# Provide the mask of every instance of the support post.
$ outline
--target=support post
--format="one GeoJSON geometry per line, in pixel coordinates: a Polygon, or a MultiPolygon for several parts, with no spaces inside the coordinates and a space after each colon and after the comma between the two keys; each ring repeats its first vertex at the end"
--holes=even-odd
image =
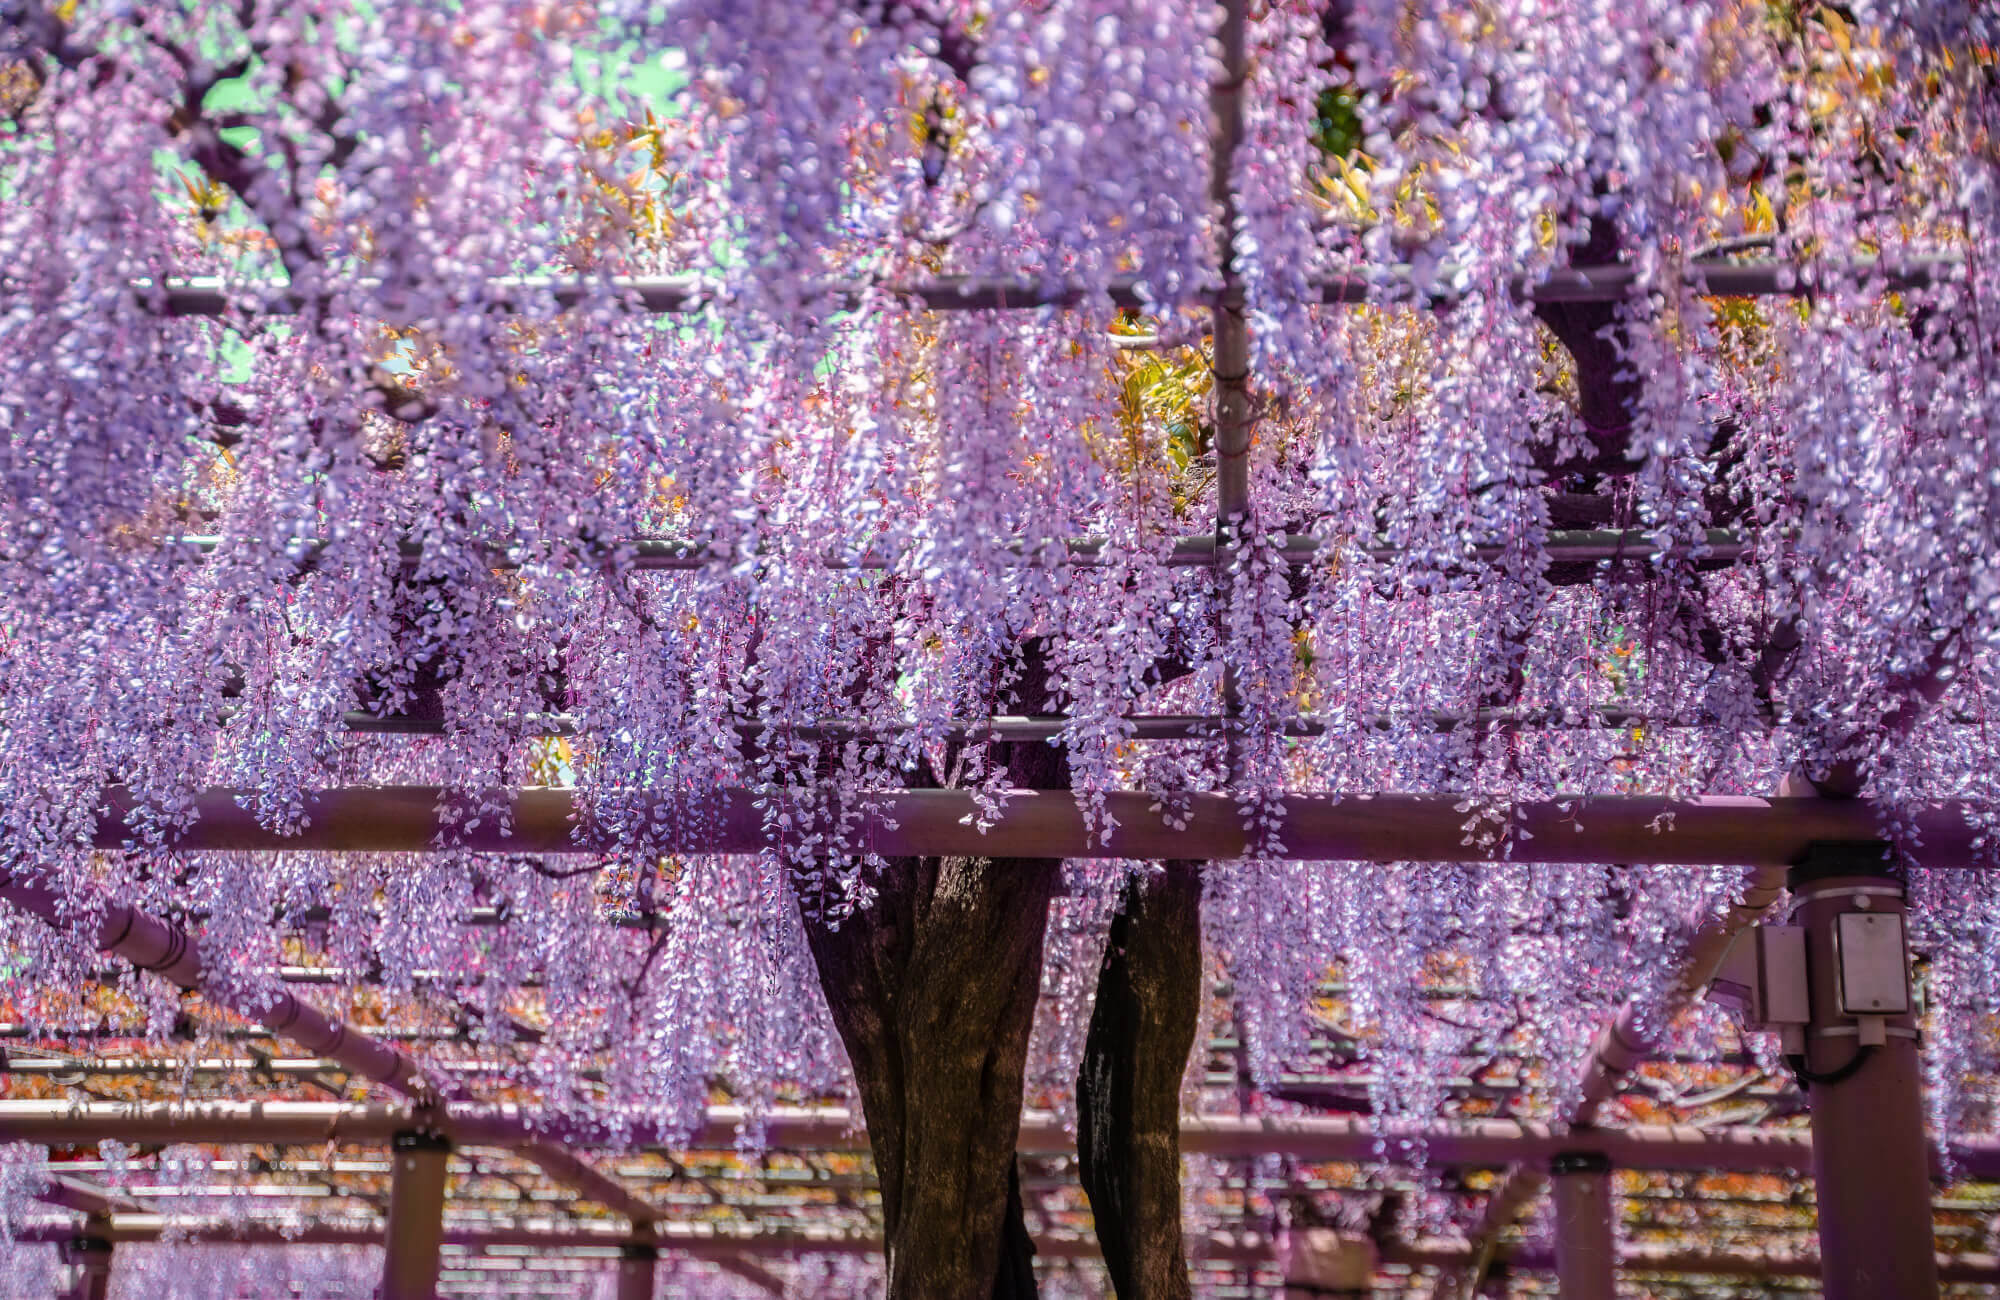
{"type": "Polygon", "coordinates": [[[658,1247],[652,1242],[635,1242],[625,1243],[621,1248],[617,1277],[616,1300],[655,1300],[658,1247]]]}
{"type": "Polygon", "coordinates": [[[451,1143],[449,1139],[428,1131],[404,1131],[393,1137],[393,1169],[381,1300],[434,1300],[439,1273],[445,1187],[451,1143]]]}
{"type": "MultiPolygon", "coordinates": [[[[1222,0],[1220,79],[1210,88],[1214,128],[1211,158],[1211,200],[1214,206],[1220,291],[1210,307],[1213,354],[1217,510],[1214,569],[1217,605],[1226,613],[1235,596],[1234,568],[1251,508],[1250,455],[1254,437],[1255,409],[1250,392],[1252,341],[1242,285],[1235,268],[1238,209],[1231,172],[1244,135],[1244,89],[1247,72],[1247,0],[1222,0]]],[[[1226,779],[1233,785],[1243,779],[1240,667],[1233,657],[1225,654],[1222,683],[1226,779]]]]}
{"type": "Polygon", "coordinates": [[[70,1300],[108,1300],[114,1245],[109,1239],[91,1232],[94,1227],[100,1232],[108,1225],[102,1219],[93,1219],[85,1228],[83,1233],[63,1244],[60,1253],[64,1262],[76,1268],[77,1273],[69,1293],[70,1300]]]}
{"type": "Polygon", "coordinates": [[[1828,1300],[1891,1296],[1919,1299],[1939,1295],[1918,1037],[1904,930],[1907,907],[1903,882],[1884,860],[1885,844],[1863,842],[1813,844],[1792,871],[1793,921],[1805,929],[1811,1018],[1802,1055],[1788,1056],[1808,1093],[1824,1292],[1828,1300]]]}
{"type": "Polygon", "coordinates": [[[1611,1166],[1607,1158],[1597,1152],[1569,1152],[1552,1157],[1550,1167],[1555,1218],[1555,1243],[1560,1300],[1615,1300],[1617,1253],[1611,1166]]]}

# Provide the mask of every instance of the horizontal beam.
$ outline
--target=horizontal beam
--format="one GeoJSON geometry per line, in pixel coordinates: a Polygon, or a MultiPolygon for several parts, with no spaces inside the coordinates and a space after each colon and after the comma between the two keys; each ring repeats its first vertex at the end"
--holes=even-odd
{"type": "MultiPolygon", "coordinates": [[[[1399,1165],[1415,1158],[1398,1156],[1399,1143],[1421,1143],[1429,1164],[1461,1167],[1497,1167],[1516,1159],[1538,1159],[1577,1149],[1600,1152],[1620,1167],[1665,1170],[1792,1170],[1810,1168],[1810,1142],[1798,1134],[1775,1130],[1702,1130],[1687,1126],[1658,1125],[1582,1130],[1508,1120],[1465,1121],[1446,1125],[1386,1126],[1359,1116],[1182,1116],[1179,1145],[1183,1154],[1233,1158],[1279,1153],[1304,1161],[1399,1165]]],[[[852,1121],[844,1110],[801,1111],[773,1116],[766,1137],[774,1148],[803,1150],[859,1147],[862,1139],[848,1131],[852,1121]]],[[[1059,1155],[1074,1152],[1074,1139],[1049,1117],[1032,1113],[1024,1119],[1016,1147],[1024,1155],[1059,1155]]],[[[728,1146],[743,1115],[731,1109],[715,1108],[699,1137],[701,1145],[728,1146]]]]}
{"type": "MultiPolygon", "coordinates": [[[[1678,282],[1704,296],[1734,298],[1809,296],[1848,287],[1875,287],[1883,292],[1927,288],[1964,279],[1965,262],[1951,255],[1896,259],[1859,259],[1841,262],[1797,262],[1777,260],[1697,259],[1687,264],[1678,282]]],[[[1644,289],[1638,268],[1627,263],[1600,266],[1559,268],[1540,276],[1514,276],[1508,290],[1517,299],[1541,304],[1620,301],[1644,289]]],[[[1655,282],[1660,288],[1675,283],[1670,272],[1655,282]]],[[[1454,272],[1447,266],[1440,277],[1449,280],[1454,272]]]]}
{"type": "MultiPolygon", "coordinates": [[[[1103,302],[1118,308],[1143,309],[1151,299],[1130,276],[1112,281],[1102,292],[1080,286],[1001,277],[942,277],[927,282],[887,283],[828,282],[806,288],[799,300],[822,312],[901,306],[941,311],[1087,307],[1103,302]]],[[[543,277],[491,277],[475,282],[474,293],[456,300],[462,306],[483,304],[499,311],[516,311],[546,302],[563,311],[596,302],[610,302],[638,312],[680,314],[702,311],[716,302],[716,285],[693,275],[665,277],[620,277],[590,280],[543,277]]],[[[216,317],[241,313],[270,316],[294,315],[302,311],[305,300],[282,281],[226,281],[213,276],[168,281],[163,287],[143,283],[133,286],[141,304],[167,317],[216,317]]],[[[381,290],[381,280],[361,279],[354,287],[367,293],[381,290]]]]}
{"type": "MultiPolygon", "coordinates": [[[[1624,1246],[1619,1250],[1618,1269],[1623,1273],[1745,1278],[1819,1277],[1822,1265],[1816,1256],[1787,1251],[1759,1252],[1739,1255],[1638,1244],[1624,1246]]],[[[1472,1251],[1467,1247],[1449,1243],[1388,1244],[1381,1253],[1381,1262],[1416,1267],[1453,1268],[1471,1263],[1472,1251]]],[[[2000,1260],[1990,1255],[1939,1255],[1941,1281],[1990,1284],[2000,1282],[2000,1260]]],[[[1550,1249],[1504,1249],[1495,1257],[1513,1272],[1555,1272],[1557,1259],[1550,1249]]]]}
{"type": "MultiPolygon", "coordinates": [[[[924,282],[830,282],[804,287],[798,299],[819,312],[905,307],[942,311],[1112,307],[1147,311],[1161,305],[1142,279],[1120,276],[1100,288],[1023,278],[942,277],[924,282]]],[[[1963,259],[1946,255],[1887,260],[1863,259],[1842,262],[1700,259],[1686,265],[1679,281],[1700,294],[1717,297],[1805,296],[1844,286],[1879,286],[1886,291],[1924,288],[1963,277],[1963,259]]],[[[539,277],[491,277],[474,283],[456,301],[460,307],[483,305],[505,312],[546,304],[563,311],[600,301],[647,313],[676,314],[700,311],[715,303],[718,285],[696,276],[586,280],[539,277]]],[[[138,302],[161,316],[297,315],[305,300],[282,281],[232,281],[204,277],[133,285],[138,302]]],[[[1464,269],[1447,263],[1420,288],[1408,267],[1329,275],[1314,282],[1314,298],[1323,305],[1453,301],[1467,296],[1464,269]]],[[[1523,304],[1623,301],[1645,288],[1638,268],[1629,264],[1523,272],[1506,280],[1506,294],[1523,304]]],[[[360,280],[353,287],[362,292],[379,291],[380,281],[360,280]]],[[[1206,294],[1200,301],[1241,296],[1206,294]]]]}
{"type": "MultiPolygon", "coordinates": [[[[687,1222],[662,1223],[642,1235],[614,1223],[562,1222],[469,1226],[447,1222],[442,1243],[469,1249],[531,1248],[544,1255],[562,1251],[609,1252],[627,1244],[647,1243],[687,1257],[716,1261],[752,1256],[879,1253],[880,1235],[848,1230],[772,1229],[738,1232],[687,1222]]],[[[382,1228],[373,1221],[262,1222],[228,1217],[171,1217],[154,1214],[116,1214],[93,1233],[114,1244],[146,1244],[168,1239],[213,1246],[380,1245],[382,1228]]],[[[1620,1272],[1742,1278],[1818,1276],[1821,1264],[1815,1256],[1791,1252],[1734,1254],[1629,1244],[1619,1251],[1620,1272]]],[[[1277,1258],[1275,1243],[1257,1233],[1221,1231],[1190,1243],[1189,1255],[1197,1262],[1269,1263],[1277,1258]]],[[[1381,1247],[1379,1263],[1412,1267],[1451,1267],[1465,1263],[1470,1252],[1451,1243],[1390,1243],[1381,1247]]],[[[1989,1255],[1939,1256],[1942,1281],[1990,1285],[2000,1281],[2000,1261],[1989,1255]]],[[[1097,1259],[1100,1253],[1094,1239],[1070,1234],[1041,1234],[1035,1238],[1035,1254],[1042,1259],[1097,1259]]],[[[77,1228],[67,1222],[31,1220],[14,1228],[13,1239],[25,1244],[62,1243],[74,1237],[77,1228]]],[[[1552,1252],[1528,1248],[1502,1254],[1507,1266],[1515,1271],[1546,1272],[1556,1268],[1552,1252]]]]}
{"type": "MultiPolygon", "coordinates": [[[[1655,536],[1646,530],[1552,530],[1537,553],[1549,566],[1606,563],[1654,563],[1663,555],[1655,536]]],[[[632,569],[640,571],[688,571],[743,562],[757,553],[678,538],[628,538],[602,547],[607,556],[622,555],[632,569]]],[[[1101,538],[1049,538],[1034,543],[1019,538],[1001,541],[997,549],[1017,555],[1023,565],[1056,564],[1089,568],[1103,565],[1106,542],[1101,538]]],[[[1168,567],[1205,567],[1215,564],[1220,553],[1213,534],[1179,538],[1161,561],[1168,567]]],[[[1704,536],[1703,565],[1735,564],[1753,552],[1752,544],[1730,529],[1709,529],[1704,536]]],[[[846,553],[828,552],[817,559],[821,567],[834,570],[886,570],[896,567],[901,557],[877,552],[846,553]]],[[[1322,548],[1318,538],[1292,535],[1278,549],[1286,562],[1294,566],[1309,565],[1322,548]]],[[[205,558],[223,547],[223,538],[206,534],[169,536],[162,543],[205,558]]],[[[483,561],[496,570],[522,568],[527,553],[519,545],[492,545],[483,561]]],[[[307,537],[289,542],[287,552],[302,568],[316,563],[328,546],[322,539],[307,537]]],[[[1506,557],[1509,548],[1495,544],[1465,546],[1454,562],[1492,564],[1506,557]]],[[[1392,563],[1407,554],[1406,548],[1380,544],[1361,548],[1373,562],[1392,563]]],[[[400,562],[414,567],[424,556],[422,543],[407,540],[397,546],[400,562]]],[[[800,559],[774,551],[772,559],[800,559]]]]}
{"type": "MultiPolygon", "coordinates": [[[[1810,1167],[1811,1139],[1805,1130],[1700,1128],[1662,1125],[1579,1129],[1510,1120],[1484,1120],[1432,1125],[1389,1125],[1343,1116],[1183,1116],[1180,1145],[1184,1153],[1229,1158],[1283,1153],[1305,1161],[1387,1165],[1406,1164],[1408,1144],[1422,1143],[1429,1164],[1489,1168],[1577,1151],[1601,1153],[1618,1167],[1655,1170],[1800,1171],[1810,1167]]],[[[0,1100],[0,1141],[65,1144],[113,1139],[126,1142],[282,1145],[381,1145],[419,1121],[417,1109],[406,1104],[225,1101],[134,1103],[0,1100]]],[[[427,1121],[462,1146],[521,1150],[556,1141],[576,1148],[692,1150],[733,1150],[747,1113],[732,1107],[712,1107],[698,1130],[684,1135],[676,1123],[639,1112],[596,1121],[510,1105],[453,1101],[426,1113],[427,1121]]],[[[842,1108],[778,1108],[767,1113],[762,1124],[769,1150],[865,1152],[868,1143],[855,1115],[842,1108]]],[[[1047,1112],[1028,1112],[1023,1118],[1016,1149],[1030,1157],[1073,1154],[1074,1138],[1047,1112]]],[[[1966,1178],[2000,1177],[2000,1140],[1974,1139],[1953,1146],[1953,1158],[1966,1178]]]]}
{"type": "Polygon", "coordinates": [[[150,1207],[118,1191],[63,1173],[49,1173],[37,1197],[44,1202],[97,1219],[119,1213],[147,1213],[150,1207]]]}
{"type": "Polygon", "coordinates": [[[386,1146],[396,1133],[418,1127],[419,1109],[405,1103],[369,1103],[249,1101],[197,1101],[152,1103],[98,1102],[86,1103],[0,1099],[0,1141],[17,1141],[48,1145],[71,1145],[98,1141],[292,1145],[339,1143],[386,1146]]]}
{"type": "MultiPolygon", "coordinates": [[[[0,1039],[87,1041],[139,1040],[150,1041],[159,1031],[149,1029],[143,1018],[117,1022],[102,1016],[86,1021],[60,1024],[0,1021],[0,1039]]],[[[267,1026],[205,1023],[198,1027],[183,1017],[170,1026],[165,1036],[176,1041],[211,1040],[244,1041],[277,1037],[267,1026]]],[[[372,1026],[351,1026],[349,1032],[382,1042],[471,1043],[475,1036],[466,1028],[387,1028],[372,1026]]]]}
{"type": "MultiPolygon", "coordinates": [[[[1416,731],[1447,734],[1463,730],[1499,733],[1618,731],[1641,727],[1651,731],[1696,729],[1714,724],[1697,716],[1602,707],[1577,709],[1555,708],[1440,710],[1414,714],[1370,714],[1351,719],[1332,715],[1304,715],[1284,720],[1273,730],[1287,737],[1302,738],[1416,731]]],[[[939,738],[969,742],[1058,741],[1075,721],[1070,715],[999,715],[942,729],[939,738]]],[[[909,733],[910,725],[877,725],[854,719],[826,718],[800,723],[742,723],[734,729],[746,738],[774,734],[803,741],[888,737],[909,733]]],[[[1129,739],[1137,741],[1200,740],[1220,737],[1227,722],[1222,715],[1165,715],[1131,714],[1120,719],[1130,726],[1129,739]]],[[[342,713],[341,724],[348,732],[373,735],[445,735],[446,719],[351,710],[342,713]]],[[[522,737],[580,736],[596,730],[586,715],[568,712],[527,712],[510,719],[522,737]]],[[[1986,725],[1972,716],[1948,719],[1953,727],[1986,725]]],[[[224,708],[220,717],[225,723],[237,715],[235,708],[224,708]]]]}
{"type": "MultiPolygon", "coordinates": [[[[878,1237],[842,1231],[828,1232],[765,1230],[752,1234],[719,1231],[686,1221],[661,1222],[641,1231],[616,1221],[568,1221],[560,1225],[527,1224],[479,1226],[454,1225],[448,1216],[441,1243],[469,1247],[533,1247],[545,1250],[615,1249],[623,1245],[645,1243],[696,1258],[720,1260],[747,1254],[787,1254],[807,1252],[865,1253],[881,1249],[878,1237]]],[[[375,1220],[323,1220],[302,1225],[241,1218],[118,1213],[98,1235],[115,1244],[143,1244],[169,1239],[216,1245],[336,1245],[381,1246],[384,1226],[375,1220]]],[[[76,1234],[74,1225],[50,1222],[25,1224],[14,1240],[63,1242],[76,1234]]]]}
{"type": "MultiPolygon", "coordinates": [[[[1485,817],[1467,794],[1289,794],[1276,830],[1284,859],[1314,861],[1488,861],[1762,866],[1790,864],[1814,842],[1882,839],[1885,827],[1871,801],[1814,798],[1594,796],[1493,805],[1485,817]]],[[[1119,824],[1108,842],[1090,836],[1073,793],[1020,790],[1009,792],[1003,813],[983,832],[972,822],[983,813],[968,791],[898,790],[867,794],[843,842],[851,850],[898,856],[968,855],[1059,858],[1242,858],[1253,853],[1234,795],[1185,795],[1179,825],[1170,825],[1156,794],[1114,791],[1105,796],[1105,809],[1119,824]]],[[[303,796],[308,823],[299,835],[280,835],[257,823],[247,791],[212,787],[195,797],[196,822],[164,847],[181,851],[429,852],[449,844],[471,851],[547,854],[618,851],[616,835],[587,819],[588,804],[576,790],[535,787],[488,791],[482,801],[512,808],[507,830],[490,814],[469,832],[439,810],[452,802],[440,786],[326,788],[303,796]]],[[[639,791],[623,796],[628,810],[663,831],[660,847],[688,853],[755,853],[781,841],[765,824],[768,803],[785,800],[784,791],[726,787],[681,797],[639,791]]],[[[1927,865],[1972,866],[1977,833],[1964,802],[1942,801],[1899,807],[1919,831],[1927,865]]],[[[105,791],[94,846],[110,852],[135,845],[134,797],[120,786],[105,791]]],[[[794,839],[808,829],[796,823],[784,832],[794,839]]]]}
{"type": "MultiPolygon", "coordinates": [[[[1463,730],[1506,732],[1683,728],[1703,725],[1698,719],[1607,707],[1575,709],[1554,708],[1439,710],[1407,715],[1371,714],[1353,720],[1329,715],[1306,715],[1286,720],[1277,728],[1284,736],[1308,738],[1362,731],[1389,733],[1404,729],[1448,733],[1463,730]]],[[[1049,741],[1059,739],[1073,724],[1069,715],[1000,715],[943,729],[943,737],[965,741],[1049,741]]],[[[744,737],[776,733],[808,742],[907,734],[909,726],[871,724],[858,719],[826,718],[804,723],[740,723],[735,729],[744,737]]],[[[1227,721],[1220,715],[1134,715],[1121,719],[1131,727],[1129,739],[1145,741],[1205,739],[1221,736],[1227,721]]],[[[446,729],[445,719],[349,710],[342,714],[342,726],[354,733],[393,735],[442,735],[446,729]]],[[[528,712],[511,718],[522,736],[572,736],[593,730],[585,715],[565,712],[528,712]]],[[[238,715],[234,707],[221,711],[224,722],[238,715]]]]}

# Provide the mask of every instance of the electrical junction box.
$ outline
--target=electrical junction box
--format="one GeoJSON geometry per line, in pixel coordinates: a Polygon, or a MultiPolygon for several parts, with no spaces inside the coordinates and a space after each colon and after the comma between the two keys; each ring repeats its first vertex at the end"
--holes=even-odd
{"type": "Polygon", "coordinates": [[[1759,994],[1756,1019],[1761,1023],[1776,1026],[1808,1024],[1811,1018],[1806,949],[1806,932],[1802,926],[1763,925],[1756,927],[1759,980],[1759,994]]]}
{"type": "Polygon", "coordinates": [[[1808,1024],[1811,1018],[1804,927],[1777,925],[1757,925],[1739,934],[1711,981],[1711,993],[1720,1000],[1735,1004],[1748,1029],[1777,1029],[1808,1024]]]}
{"type": "Polygon", "coordinates": [[[1910,1012],[1909,961],[1906,946],[1904,919],[1899,913],[1849,912],[1836,916],[1835,941],[1839,975],[1838,986],[1841,1013],[1852,1016],[1898,1016],[1910,1012]]]}

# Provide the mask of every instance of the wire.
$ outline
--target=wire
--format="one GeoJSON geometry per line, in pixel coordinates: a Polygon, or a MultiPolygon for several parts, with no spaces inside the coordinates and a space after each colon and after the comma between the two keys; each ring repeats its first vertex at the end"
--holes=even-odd
{"type": "Polygon", "coordinates": [[[1875,1050],[1874,1045],[1858,1045],[1854,1054],[1847,1062],[1834,1070],[1822,1073],[1808,1069],[1804,1054],[1786,1054],[1785,1060],[1802,1088],[1809,1088],[1814,1085],[1834,1085],[1851,1078],[1873,1054],[1875,1050]]]}

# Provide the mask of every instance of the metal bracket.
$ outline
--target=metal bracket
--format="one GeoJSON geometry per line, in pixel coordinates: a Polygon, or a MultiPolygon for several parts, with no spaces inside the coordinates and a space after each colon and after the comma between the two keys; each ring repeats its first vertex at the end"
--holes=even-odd
{"type": "Polygon", "coordinates": [[[1822,1027],[1811,1031],[1811,1037],[1824,1039],[1847,1038],[1857,1038],[1864,1044],[1870,1043],[1870,1029],[1867,1022],[1874,1021],[1879,1025],[1879,1033],[1884,1037],[1873,1040],[1873,1045],[1881,1046],[1888,1036],[1921,1042],[1921,1032],[1913,1028],[1888,1024],[1879,1017],[1862,1017],[1859,1024],[1822,1027]]]}

